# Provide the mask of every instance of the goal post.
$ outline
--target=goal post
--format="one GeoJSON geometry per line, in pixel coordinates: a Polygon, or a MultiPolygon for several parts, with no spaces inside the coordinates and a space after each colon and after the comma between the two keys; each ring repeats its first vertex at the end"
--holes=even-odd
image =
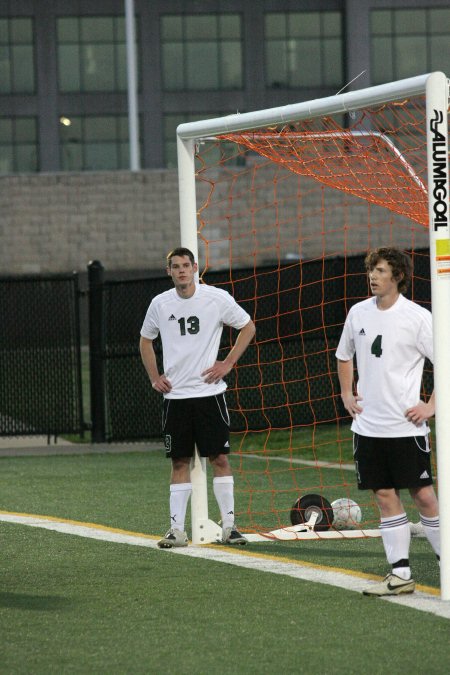
{"type": "MultiPolygon", "coordinates": [[[[353,476],[331,486],[329,479],[315,478],[307,482],[308,459],[302,459],[301,448],[308,444],[292,439],[309,427],[315,476],[325,469],[315,452],[316,432],[328,424],[338,426],[335,441],[339,453],[348,442],[339,405],[334,363],[335,337],[342,327],[343,314],[364,292],[348,293],[358,274],[353,258],[371,246],[395,243],[410,251],[417,263],[422,261],[424,248],[428,250],[434,337],[434,385],[436,393],[435,441],[441,524],[441,598],[450,600],[450,426],[446,412],[450,399],[450,354],[448,348],[450,321],[450,232],[448,218],[448,79],[438,72],[297,104],[183,124],[177,128],[181,244],[191,249],[198,259],[202,276],[217,271],[225,287],[242,294],[244,305],[255,308],[277,306],[257,317],[257,334],[270,323],[274,331],[260,340],[255,350],[238,371],[230,389],[236,419],[241,420],[244,438],[251,431],[267,439],[257,458],[267,463],[264,471],[248,470],[244,482],[252,492],[245,511],[254,532],[259,526],[262,502],[249,514],[258,496],[270,502],[275,528],[289,525],[288,501],[305,492],[338,492],[341,486],[352,483],[353,476]],[[272,458],[273,429],[283,429],[290,439],[285,457],[272,458]],[[290,464],[275,487],[279,471],[275,461],[290,464]],[[256,392],[261,400],[258,410],[246,398],[256,392]],[[311,278],[313,268],[321,270],[322,278],[311,278]],[[321,315],[322,325],[307,325],[321,315]],[[307,398],[296,397],[299,389],[307,391],[307,398]],[[300,355],[293,344],[301,344],[304,352],[300,355]],[[308,299],[314,287],[318,300],[308,299]],[[319,385],[329,393],[316,392],[319,385]],[[276,371],[276,384],[269,377],[276,371]]],[[[217,525],[209,519],[205,462],[197,457],[193,476],[192,537],[195,544],[216,539],[217,525]]],[[[415,289],[423,286],[423,272],[416,276],[415,289]]],[[[250,461],[251,452],[244,451],[240,460],[250,461]]],[[[340,456],[335,458],[342,471],[345,463],[340,456]]]]}
{"type": "Polygon", "coordinates": [[[450,401],[450,353],[449,346],[450,324],[450,234],[449,211],[449,158],[448,135],[449,83],[443,73],[433,73],[427,78],[426,89],[427,146],[430,259],[433,324],[434,359],[434,376],[436,399],[436,423],[437,463],[438,470],[441,548],[441,598],[450,601],[450,423],[448,413],[450,401]]]}

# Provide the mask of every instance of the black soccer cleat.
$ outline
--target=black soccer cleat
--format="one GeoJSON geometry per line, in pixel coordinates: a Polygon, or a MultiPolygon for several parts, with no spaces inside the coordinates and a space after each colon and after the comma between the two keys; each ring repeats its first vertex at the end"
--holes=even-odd
{"type": "Polygon", "coordinates": [[[236,544],[243,545],[247,544],[247,539],[237,530],[235,526],[223,528],[222,535],[222,543],[227,544],[236,544]]]}

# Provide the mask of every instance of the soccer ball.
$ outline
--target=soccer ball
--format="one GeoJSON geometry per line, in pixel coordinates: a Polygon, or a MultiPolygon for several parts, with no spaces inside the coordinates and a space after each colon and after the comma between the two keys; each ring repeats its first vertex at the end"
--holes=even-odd
{"type": "Polygon", "coordinates": [[[336,529],[355,529],[361,521],[362,513],[358,504],[353,500],[346,498],[339,498],[331,503],[334,517],[333,522],[333,527],[336,529]]]}

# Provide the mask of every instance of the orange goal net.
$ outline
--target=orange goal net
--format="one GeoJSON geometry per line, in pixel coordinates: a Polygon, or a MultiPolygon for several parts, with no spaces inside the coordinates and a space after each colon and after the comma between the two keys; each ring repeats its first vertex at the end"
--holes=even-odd
{"type": "MultiPolygon", "coordinates": [[[[237,520],[242,531],[267,532],[291,526],[296,500],[315,494],[331,503],[338,498],[350,498],[358,503],[363,517],[353,525],[356,529],[377,527],[378,513],[370,493],[357,491],[353,467],[351,421],[341,403],[337,378],[335,351],[348,310],[355,303],[370,295],[363,260],[370,247],[396,245],[411,254],[415,273],[407,296],[429,309],[431,305],[428,219],[426,115],[424,96],[420,95],[305,119],[212,134],[195,140],[195,168],[198,253],[201,281],[227,289],[255,320],[257,336],[228,378],[228,400],[232,429],[232,463],[234,467],[237,520]]],[[[426,365],[422,396],[428,397],[434,384],[430,363],[426,365]]],[[[225,329],[221,347],[223,355],[236,336],[225,329]]]]}

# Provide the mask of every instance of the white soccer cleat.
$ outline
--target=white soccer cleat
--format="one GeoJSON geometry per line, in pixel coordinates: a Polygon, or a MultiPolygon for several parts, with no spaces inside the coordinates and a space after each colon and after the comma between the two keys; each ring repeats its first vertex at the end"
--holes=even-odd
{"type": "Polygon", "coordinates": [[[248,540],[237,530],[235,526],[231,527],[223,528],[222,537],[222,543],[229,544],[236,544],[245,545],[248,540]]]}
{"type": "Polygon", "coordinates": [[[188,540],[186,532],[181,532],[180,530],[172,528],[165,535],[162,539],[157,542],[158,547],[161,548],[167,549],[175,547],[184,547],[188,546],[188,540]]]}
{"type": "Polygon", "coordinates": [[[403,579],[392,573],[389,573],[381,583],[374,584],[363,590],[363,594],[369,596],[374,596],[379,597],[413,593],[415,589],[415,581],[411,578],[408,580],[403,579]]]}

